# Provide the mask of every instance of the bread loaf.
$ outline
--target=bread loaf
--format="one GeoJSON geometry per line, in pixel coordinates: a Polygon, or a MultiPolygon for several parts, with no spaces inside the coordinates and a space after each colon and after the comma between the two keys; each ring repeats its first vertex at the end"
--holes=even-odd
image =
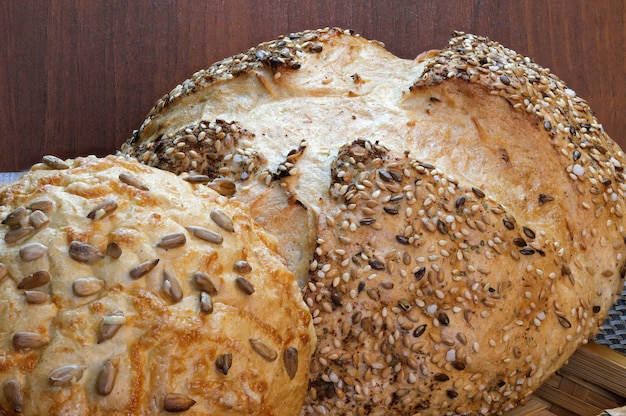
{"type": "Polygon", "coordinates": [[[586,102],[548,70],[496,42],[470,34],[456,33],[445,49],[422,53],[416,60],[399,59],[379,44],[338,28],[290,34],[227,59],[197,73],[160,99],[142,124],[120,150],[146,164],[175,172],[191,181],[204,182],[226,196],[249,205],[254,219],[278,239],[280,250],[299,279],[316,328],[318,343],[310,368],[309,391],[302,414],[381,415],[495,414],[515,407],[555,371],[597,330],[624,281],[624,152],[605,133],[586,102]]]}
{"type": "Polygon", "coordinates": [[[130,158],[111,156],[102,159],[90,157],[64,161],[49,156],[16,183],[0,190],[0,303],[2,343],[0,351],[0,414],[36,415],[155,415],[183,411],[192,415],[292,415],[300,410],[308,385],[308,368],[315,341],[312,319],[293,276],[276,253],[276,241],[252,223],[248,209],[201,185],[188,183],[171,173],[145,166],[130,158]]]}

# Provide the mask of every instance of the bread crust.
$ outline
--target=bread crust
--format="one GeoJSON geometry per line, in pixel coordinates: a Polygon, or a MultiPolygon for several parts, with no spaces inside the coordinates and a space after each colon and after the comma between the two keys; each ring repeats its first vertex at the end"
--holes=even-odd
{"type": "Polygon", "coordinates": [[[226,177],[235,185],[230,197],[250,205],[267,230],[275,233],[291,269],[297,272],[316,326],[319,344],[312,363],[309,394],[304,414],[383,414],[392,409],[399,414],[468,414],[501,412],[520,403],[597,330],[624,281],[624,153],[602,128],[585,101],[548,70],[492,40],[458,32],[443,50],[426,52],[413,61],[393,56],[380,44],[337,28],[293,34],[264,44],[202,70],[158,101],[146,119],[121,150],[145,163],[188,175],[205,174],[213,181],[226,177]],[[265,211],[265,207],[281,205],[291,210],[265,211]]]}
{"type": "MultiPolygon", "coordinates": [[[[0,219],[25,209],[27,215],[17,222],[4,220],[0,242],[0,261],[6,273],[0,287],[2,345],[0,349],[0,386],[16,380],[22,396],[19,405],[24,415],[126,415],[165,414],[177,410],[186,410],[185,414],[260,415],[294,414],[300,409],[308,383],[308,364],[316,341],[310,314],[294,278],[276,252],[276,241],[252,222],[247,208],[201,185],[188,183],[173,174],[137,163],[134,159],[118,156],[90,157],[58,162],[64,165],[38,164],[16,183],[3,188],[0,193],[0,219]],[[13,243],[10,232],[29,227],[31,217],[39,211],[47,220],[22,239],[13,243]],[[42,271],[49,275],[49,280],[24,285],[28,278],[42,271]],[[36,291],[41,295],[28,298],[26,290],[36,291]],[[288,364],[283,357],[288,349],[290,356],[288,364]]],[[[0,405],[8,411],[16,406],[12,396],[0,393],[0,405]]]]}

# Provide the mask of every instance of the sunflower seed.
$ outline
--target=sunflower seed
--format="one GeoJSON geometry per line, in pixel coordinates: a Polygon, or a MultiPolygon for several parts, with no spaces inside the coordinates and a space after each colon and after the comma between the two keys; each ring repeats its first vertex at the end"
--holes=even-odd
{"type": "Polygon", "coordinates": [[[237,276],[235,280],[235,282],[238,288],[247,295],[252,295],[255,291],[254,287],[250,281],[245,278],[241,276],[237,276]]]}
{"type": "Polygon", "coordinates": [[[571,322],[566,318],[562,316],[558,316],[558,320],[561,325],[562,326],[567,329],[571,328],[572,326],[571,322]]]}
{"type": "Polygon", "coordinates": [[[423,335],[425,332],[427,328],[427,324],[421,324],[415,329],[413,333],[413,337],[417,338],[423,335]]]}
{"type": "Polygon", "coordinates": [[[49,385],[56,387],[62,387],[69,386],[76,383],[83,377],[84,367],[76,364],[70,364],[58,368],[52,371],[49,376],[49,385]]]}
{"type": "Polygon", "coordinates": [[[148,273],[158,264],[159,260],[158,258],[146,261],[136,266],[130,270],[130,275],[133,279],[137,279],[143,276],[148,273]]]}
{"type": "Polygon", "coordinates": [[[458,209],[459,209],[463,207],[466,201],[466,197],[464,195],[460,195],[455,201],[455,208],[458,209]]]}
{"type": "Polygon", "coordinates": [[[28,215],[28,211],[23,207],[18,207],[7,215],[1,223],[3,224],[11,226],[19,225],[23,219],[25,219],[28,215]]]}
{"type": "Polygon", "coordinates": [[[0,283],[8,277],[8,268],[4,263],[0,263],[0,283]]]}
{"type": "Polygon", "coordinates": [[[103,218],[111,214],[117,209],[118,205],[116,201],[112,199],[106,199],[106,200],[98,204],[87,214],[87,218],[94,220],[98,220],[103,218]]]}
{"type": "Polygon", "coordinates": [[[401,309],[405,311],[409,311],[411,309],[412,305],[410,301],[406,299],[403,298],[398,300],[398,305],[401,309]]]}
{"type": "Polygon", "coordinates": [[[132,175],[125,173],[121,173],[119,176],[119,180],[123,183],[130,186],[134,187],[140,190],[147,191],[150,189],[145,185],[136,177],[132,175]]]}
{"type": "Polygon", "coordinates": [[[534,231],[528,227],[524,226],[522,228],[525,235],[530,239],[535,239],[536,235],[534,231]]]}
{"type": "Polygon", "coordinates": [[[27,290],[36,288],[42,286],[46,284],[50,281],[50,274],[44,270],[40,270],[22,279],[20,283],[18,284],[17,288],[27,290]]]}
{"type": "Polygon", "coordinates": [[[233,196],[236,192],[236,187],[235,183],[231,179],[223,178],[216,178],[211,182],[207,184],[208,187],[216,191],[223,196],[233,196]]]}
{"type": "Polygon", "coordinates": [[[165,270],[163,270],[163,289],[169,296],[174,303],[179,302],[183,297],[183,293],[182,288],[178,280],[168,272],[165,270]]]}
{"type": "Polygon", "coordinates": [[[192,183],[205,183],[203,184],[210,183],[211,179],[210,177],[206,175],[194,174],[195,175],[190,175],[183,178],[186,181],[192,183]]]}
{"type": "Polygon", "coordinates": [[[22,260],[27,262],[35,260],[45,255],[48,249],[45,245],[38,243],[31,243],[24,246],[19,250],[19,254],[22,260]]]}
{"type": "Polygon", "coordinates": [[[437,222],[437,228],[441,234],[446,234],[448,233],[448,227],[446,223],[440,219],[438,219],[437,222]]]}
{"type": "Polygon", "coordinates": [[[297,372],[298,366],[298,350],[294,347],[288,347],[284,352],[283,356],[283,360],[286,371],[291,380],[294,378],[297,372]]]}
{"type": "Polygon", "coordinates": [[[35,234],[35,228],[31,226],[25,226],[16,228],[10,230],[5,234],[4,239],[7,244],[19,243],[29,238],[35,234]]]}
{"type": "Polygon", "coordinates": [[[212,297],[206,292],[202,291],[200,294],[200,309],[203,313],[210,314],[212,313],[214,309],[213,304],[212,297]]]}
{"type": "Polygon", "coordinates": [[[218,233],[206,228],[195,226],[187,226],[186,229],[196,237],[209,242],[217,244],[221,244],[223,241],[223,237],[218,233]]]}
{"type": "Polygon", "coordinates": [[[480,189],[476,187],[472,187],[472,190],[475,195],[479,198],[483,198],[485,197],[485,193],[480,189]]]}
{"type": "Polygon", "coordinates": [[[171,249],[183,246],[186,242],[186,236],[182,233],[174,233],[163,236],[156,246],[160,248],[167,249],[171,249]]]}
{"type": "Polygon", "coordinates": [[[103,289],[105,285],[104,281],[98,278],[94,277],[82,277],[74,280],[72,286],[73,292],[76,296],[81,297],[85,297],[94,295],[98,293],[103,289]]]}
{"type": "Polygon", "coordinates": [[[37,210],[33,212],[32,212],[29,217],[29,224],[34,227],[34,229],[38,230],[49,224],[50,220],[46,213],[43,212],[43,211],[37,210]]]}
{"type": "Polygon", "coordinates": [[[97,341],[98,344],[110,339],[115,336],[120,329],[122,325],[124,325],[126,321],[123,312],[119,311],[115,311],[110,315],[104,317],[101,325],[97,341]]]}
{"type": "Polygon", "coordinates": [[[185,395],[177,393],[169,393],[164,396],[163,401],[163,407],[165,411],[172,412],[182,412],[187,410],[191,408],[196,402],[196,401],[192,399],[185,395]]]}
{"type": "Polygon", "coordinates": [[[250,273],[252,269],[250,264],[247,261],[241,260],[237,261],[236,261],[233,267],[234,271],[241,273],[246,274],[250,273]]]}
{"type": "Polygon", "coordinates": [[[111,242],[107,245],[106,250],[106,255],[114,259],[117,259],[122,256],[122,252],[121,248],[118,243],[115,242],[111,242]]]}
{"type": "Polygon", "coordinates": [[[49,338],[39,333],[33,332],[15,332],[12,339],[12,344],[15,350],[35,349],[40,348],[46,346],[49,342],[49,338]]]}
{"type": "Polygon", "coordinates": [[[88,263],[92,263],[98,261],[104,257],[97,248],[89,244],[78,241],[72,241],[69,246],[68,253],[71,258],[79,262],[88,263]]]}
{"type": "Polygon", "coordinates": [[[13,412],[18,413],[22,413],[23,399],[22,390],[18,380],[12,380],[8,380],[4,385],[4,393],[5,397],[11,408],[13,412]]]}
{"type": "Polygon", "coordinates": [[[217,295],[218,291],[208,275],[204,273],[200,272],[193,273],[192,279],[197,288],[202,291],[207,293],[212,296],[217,295]]]}
{"type": "Polygon", "coordinates": [[[253,350],[257,353],[263,358],[268,361],[275,361],[278,355],[276,351],[269,346],[264,342],[258,339],[250,338],[249,342],[253,350]]]}
{"type": "Polygon", "coordinates": [[[464,362],[455,360],[451,362],[452,367],[456,369],[461,371],[465,369],[466,366],[464,362]]]}
{"type": "Polygon", "coordinates": [[[232,355],[231,353],[228,353],[221,355],[216,359],[215,364],[216,368],[226,376],[229,370],[232,365],[232,355]]]}
{"type": "Polygon", "coordinates": [[[102,396],[108,396],[112,391],[115,385],[119,364],[119,358],[109,358],[104,364],[102,368],[97,377],[95,387],[96,393],[102,396]]]}
{"type": "Polygon", "coordinates": [[[230,232],[234,232],[234,225],[232,219],[226,214],[221,210],[215,207],[210,213],[211,219],[220,227],[225,230],[230,232]]]}
{"type": "Polygon", "coordinates": [[[30,304],[41,304],[47,302],[49,299],[49,295],[46,293],[42,291],[36,290],[27,290],[24,292],[25,296],[26,302],[30,304]]]}
{"type": "Polygon", "coordinates": [[[448,375],[443,373],[437,373],[434,375],[434,379],[439,382],[444,382],[449,380],[450,379],[448,375]]]}
{"type": "Polygon", "coordinates": [[[46,199],[40,199],[42,200],[35,201],[31,203],[28,207],[32,212],[40,211],[47,215],[49,215],[52,211],[54,207],[54,203],[50,200],[46,199]]]}
{"type": "Polygon", "coordinates": [[[43,156],[42,161],[45,165],[53,169],[64,170],[69,168],[70,167],[66,162],[59,158],[55,156],[51,155],[45,155],[47,156],[43,156]]]}

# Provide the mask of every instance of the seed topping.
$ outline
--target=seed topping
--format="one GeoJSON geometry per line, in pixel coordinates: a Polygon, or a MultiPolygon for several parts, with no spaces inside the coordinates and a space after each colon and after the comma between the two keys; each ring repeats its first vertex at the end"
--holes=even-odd
{"type": "Polygon", "coordinates": [[[70,364],[58,368],[52,371],[49,376],[49,384],[54,387],[65,387],[70,386],[76,383],[82,378],[85,367],[77,364],[70,364]]]}
{"type": "Polygon", "coordinates": [[[7,215],[2,222],[2,224],[12,226],[20,225],[23,220],[29,215],[25,207],[18,207],[7,215]]]}
{"type": "Polygon", "coordinates": [[[119,180],[123,183],[127,185],[131,186],[143,191],[149,191],[149,188],[144,184],[136,177],[130,174],[126,173],[121,173],[119,176],[119,180]]]}
{"type": "Polygon", "coordinates": [[[220,194],[228,197],[234,195],[237,191],[235,182],[231,179],[225,178],[217,178],[207,184],[208,187],[216,191],[220,194]]]}
{"type": "Polygon", "coordinates": [[[192,277],[192,279],[196,287],[201,291],[205,292],[210,295],[213,296],[217,295],[218,291],[210,278],[206,273],[200,272],[195,272],[192,277]]]}
{"type": "Polygon", "coordinates": [[[20,283],[18,284],[17,288],[27,290],[34,289],[42,286],[46,284],[50,281],[50,274],[44,270],[40,270],[22,279],[20,283]]]}
{"type": "Polygon", "coordinates": [[[88,263],[92,263],[98,261],[104,257],[96,247],[86,243],[78,241],[72,241],[69,246],[68,255],[73,259],[79,262],[88,263]]]}
{"type": "Polygon", "coordinates": [[[142,277],[151,271],[158,264],[160,259],[156,258],[157,259],[150,260],[143,262],[131,269],[129,273],[131,278],[136,279],[142,277]]]}
{"type": "Polygon", "coordinates": [[[176,393],[169,393],[164,396],[163,401],[163,407],[165,411],[170,412],[183,412],[189,410],[193,405],[197,402],[184,394],[176,393]]]}
{"type": "Polygon", "coordinates": [[[248,262],[243,260],[238,260],[240,261],[236,261],[233,267],[234,271],[239,273],[246,274],[250,273],[252,271],[252,267],[251,266],[248,262]]]}
{"type": "Polygon", "coordinates": [[[237,276],[235,280],[235,282],[237,286],[244,294],[249,295],[253,294],[255,291],[255,289],[252,283],[247,279],[242,276],[237,276]]]}
{"type": "Polygon", "coordinates": [[[298,350],[294,347],[289,347],[284,350],[283,356],[283,362],[287,373],[291,380],[294,378],[297,372],[298,368],[298,350]]]}
{"type": "Polygon", "coordinates": [[[24,292],[25,298],[27,303],[32,304],[39,304],[46,303],[49,299],[49,295],[45,292],[38,290],[25,290],[24,292]]]}
{"type": "Polygon", "coordinates": [[[13,336],[12,340],[12,344],[15,350],[21,350],[36,349],[41,348],[49,344],[49,338],[39,333],[33,332],[16,332],[13,336]]]}
{"type": "Polygon", "coordinates": [[[111,242],[107,245],[106,250],[106,255],[114,259],[118,259],[120,258],[122,254],[122,250],[118,243],[116,242],[111,242]]]}
{"type": "Polygon", "coordinates": [[[42,244],[38,243],[31,243],[24,246],[20,249],[19,254],[22,260],[27,262],[35,260],[41,257],[47,253],[48,248],[42,244]]]}
{"type": "Polygon", "coordinates": [[[210,294],[204,291],[200,291],[200,309],[203,313],[208,314],[209,314],[213,313],[214,307],[212,297],[210,294]]]}
{"type": "Polygon", "coordinates": [[[119,358],[115,357],[107,360],[105,362],[97,377],[95,387],[96,393],[102,396],[106,396],[110,395],[114,388],[118,372],[119,364],[119,358]]]}
{"type": "Polygon", "coordinates": [[[216,367],[222,374],[227,375],[232,365],[232,355],[231,353],[227,353],[222,355],[218,356],[215,362],[216,367]]]}
{"type": "Polygon", "coordinates": [[[32,226],[26,225],[24,226],[19,226],[10,230],[5,233],[4,239],[7,244],[13,244],[22,242],[33,236],[37,230],[32,226]]]}
{"type": "Polygon", "coordinates": [[[223,241],[223,236],[216,232],[206,228],[195,226],[188,226],[184,228],[186,228],[190,233],[196,237],[209,242],[216,244],[221,244],[223,241]]]}
{"type": "Polygon", "coordinates": [[[70,166],[64,161],[61,159],[55,156],[51,155],[47,155],[42,158],[42,162],[47,166],[50,168],[58,170],[64,170],[69,169],[70,166]]]}
{"type": "Polygon", "coordinates": [[[183,179],[188,182],[193,183],[200,183],[205,184],[210,183],[211,179],[208,175],[192,174],[194,175],[189,175],[184,177],[183,179]]]}
{"type": "Polygon", "coordinates": [[[258,339],[250,338],[249,341],[250,345],[254,351],[267,361],[272,361],[276,360],[278,356],[277,352],[264,342],[258,339]]]}
{"type": "Polygon", "coordinates": [[[157,247],[165,249],[170,249],[177,248],[183,246],[186,242],[186,236],[182,233],[174,233],[163,236],[157,244],[157,247]]]}
{"type": "Polygon", "coordinates": [[[122,311],[116,311],[109,315],[104,317],[101,324],[99,333],[97,341],[97,345],[98,344],[102,343],[114,337],[119,331],[121,327],[125,324],[126,320],[122,311]]]}
{"type": "Polygon", "coordinates": [[[173,302],[176,303],[183,299],[183,291],[181,286],[178,280],[167,271],[163,269],[163,289],[173,302]]]}
{"type": "Polygon", "coordinates": [[[7,381],[6,381],[3,388],[4,392],[5,398],[10,406],[12,411],[16,413],[22,413],[23,405],[23,398],[22,389],[18,380],[12,379],[7,381]]]}
{"type": "Polygon", "coordinates": [[[81,278],[78,278],[73,281],[72,287],[74,295],[80,297],[85,297],[94,295],[98,293],[103,289],[105,285],[104,281],[98,278],[94,277],[85,277],[81,278]]]}
{"type": "Polygon", "coordinates": [[[221,228],[225,230],[230,232],[234,232],[234,227],[232,219],[228,215],[218,208],[213,208],[210,213],[210,218],[221,228]]]}
{"type": "Polygon", "coordinates": [[[119,207],[116,201],[112,199],[106,199],[106,200],[98,204],[87,214],[87,218],[94,220],[98,220],[103,218],[109,215],[115,211],[119,207]]]}
{"type": "Polygon", "coordinates": [[[29,216],[28,221],[31,226],[36,230],[40,230],[45,226],[49,224],[50,220],[46,213],[40,210],[34,210],[29,216]]]}

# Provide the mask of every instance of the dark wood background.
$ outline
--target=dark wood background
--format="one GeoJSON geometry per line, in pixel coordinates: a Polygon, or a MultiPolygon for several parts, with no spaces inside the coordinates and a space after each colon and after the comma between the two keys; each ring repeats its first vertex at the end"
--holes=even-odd
{"type": "Polygon", "coordinates": [[[445,46],[452,31],[457,30],[488,36],[550,68],[591,105],[608,134],[626,148],[626,8],[624,0],[537,0],[533,1],[467,0],[427,1],[422,0],[304,1],[268,0],[173,1],[163,0],[1,0],[0,8],[0,171],[24,170],[48,153],[65,158],[89,154],[103,155],[115,152],[139,125],[157,99],[198,70],[257,44],[291,32],[328,26],[350,28],[365,37],[382,41],[390,51],[403,58],[413,58],[422,51],[445,46]]]}

